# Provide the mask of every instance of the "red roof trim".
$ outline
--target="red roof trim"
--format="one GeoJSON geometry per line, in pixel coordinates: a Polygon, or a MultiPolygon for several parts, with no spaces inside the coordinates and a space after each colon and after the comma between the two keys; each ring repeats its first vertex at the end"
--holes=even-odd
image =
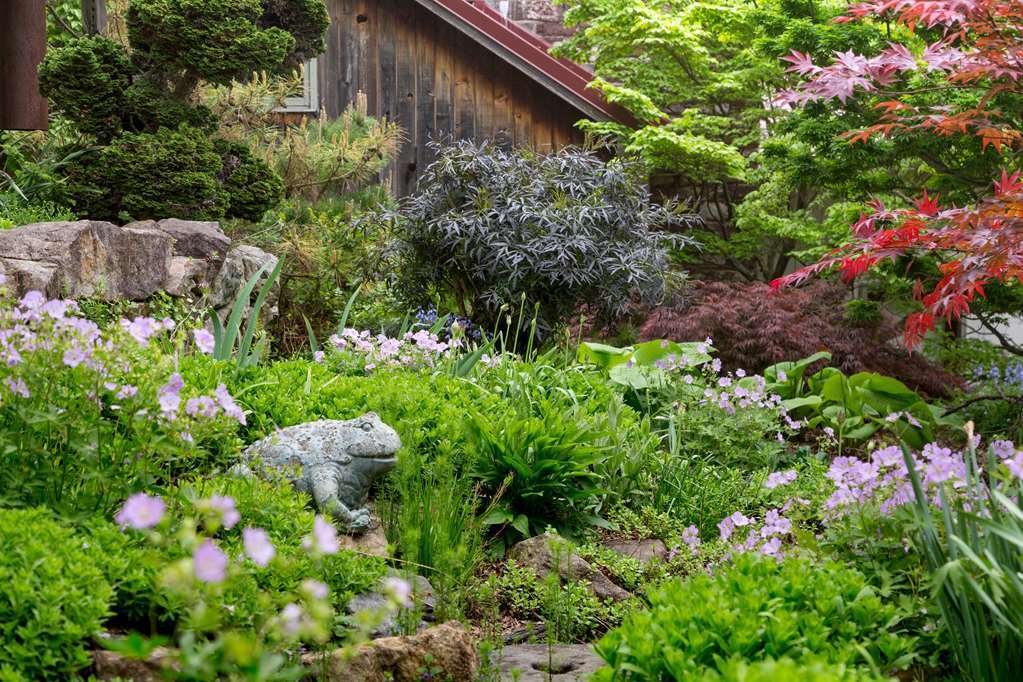
{"type": "Polygon", "coordinates": [[[512,21],[508,20],[482,0],[419,0],[422,4],[438,6],[465,24],[486,36],[511,56],[520,60],[550,80],[543,84],[553,90],[552,85],[561,90],[558,94],[570,101],[587,113],[599,112],[604,117],[629,125],[635,121],[623,108],[606,101],[597,91],[587,87],[593,76],[590,71],[570,61],[556,58],[549,54],[551,44],[512,21]]]}

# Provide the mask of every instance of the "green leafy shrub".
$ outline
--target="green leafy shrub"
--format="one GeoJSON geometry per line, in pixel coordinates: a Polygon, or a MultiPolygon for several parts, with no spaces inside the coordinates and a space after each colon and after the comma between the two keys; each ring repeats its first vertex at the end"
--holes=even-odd
{"type": "Polygon", "coordinates": [[[508,543],[540,534],[549,526],[557,529],[560,534],[571,537],[586,525],[599,525],[604,523],[595,513],[598,499],[602,492],[599,486],[601,478],[593,468],[608,454],[597,442],[605,435],[575,414],[563,411],[555,404],[538,402],[536,415],[512,412],[492,417],[477,412],[469,417],[468,427],[475,453],[472,476],[480,481],[483,493],[496,502],[483,522],[498,527],[508,543]]]}
{"type": "Polygon", "coordinates": [[[670,581],[650,595],[651,610],[630,613],[620,628],[609,633],[597,644],[597,651],[609,665],[598,679],[610,680],[619,675],[655,680],[687,680],[711,671],[724,672],[729,658],[751,661],[787,657],[799,664],[803,659],[845,666],[875,665],[883,670],[904,669],[915,660],[914,640],[900,633],[898,607],[882,600],[859,572],[832,562],[816,565],[802,559],[787,559],[780,563],[744,553],[732,565],[719,568],[713,576],[697,575],[685,581],[670,581]]]}
{"type": "Polygon", "coordinates": [[[8,229],[33,223],[75,220],[72,212],[66,208],[59,207],[51,202],[40,202],[30,203],[26,202],[18,195],[11,193],[0,193],[0,229],[8,229]]]}
{"type": "Polygon", "coordinates": [[[419,190],[397,210],[377,217],[394,225],[399,252],[398,285],[402,294],[412,306],[427,307],[435,293],[450,298],[461,314],[489,328],[503,322],[506,308],[516,317],[522,307],[530,318],[535,306],[540,333],[554,328],[583,301],[603,318],[619,318],[631,308],[631,294],[647,302],[657,302],[669,287],[667,236],[658,230],[688,221],[673,210],[652,203],[648,190],[634,168],[619,162],[604,163],[597,155],[569,148],[548,156],[518,150],[505,152],[492,144],[463,141],[436,147],[438,157],[418,181],[419,190]]]}
{"type": "Polygon", "coordinates": [[[89,664],[91,660],[84,645],[99,631],[113,593],[111,587],[95,564],[82,539],[59,524],[45,510],[0,510],[0,668],[7,667],[31,680],[65,680],[89,664]]]}
{"type": "Polygon", "coordinates": [[[798,663],[788,658],[763,660],[750,663],[740,658],[724,661],[721,672],[709,671],[698,679],[704,682],[788,682],[796,680],[803,682],[880,682],[891,678],[841,664],[834,664],[821,661],[803,660],[798,663]]]}

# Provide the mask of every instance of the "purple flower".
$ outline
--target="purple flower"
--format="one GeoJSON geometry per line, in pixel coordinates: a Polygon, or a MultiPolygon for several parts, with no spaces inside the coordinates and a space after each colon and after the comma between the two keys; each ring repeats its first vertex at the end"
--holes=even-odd
{"type": "Polygon", "coordinates": [[[242,425],[246,425],[246,418],[243,410],[237,404],[224,384],[219,384],[215,392],[216,398],[221,407],[228,416],[237,420],[242,425]]]}
{"type": "Polygon", "coordinates": [[[781,540],[777,537],[772,537],[763,544],[760,549],[760,553],[765,556],[776,557],[781,549],[781,540]]]}
{"type": "Polygon", "coordinates": [[[335,554],[340,550],[337,532],[334,526],[330,523],[321,515],[317,515],[314,520],[313,534],[303,539],[303,547],[315,554],[335,554]]]}
{"type": "Polygon", "coordinates": [[[198,329],[193,330],[193,338],[198,349],[205,354],[213,354],[215,347],[215,339],[212,333],[202,327],[198,329]]]}
{"type": "Polygon", "coordinates": [[[233,498],[229,496],[223,496],[218,494],[214,494],[208,499],[208,504],[210,508],[219,513],[221,522],[225,529],[229,529],[235,526],[240,520],[240,514],[236,508],[236,504],[233,498]]]}
{"type": "Polygon", "coordinates": [[[698,530],[694,525],[689,525],[682,533],[682,540],[691,550],[695,552],[702,542],[698,530]]]}
{"type": "Polygon", "coordinates": [[[245,528],[243,531],[243,544],[245,553],[248,558],[261,567],[266,567],[276,554],[276,550],[271,542],[267,533],[263,528],[245,528]]]}
{"type": "Polygon", "coordinates": [[[324,351],[320,350],[314,352],[313,357],[314,361],[318,363],[322,363],[324,361],[325,355],[324,351]]]}
{"type": "Polygon", "coordinates": [[[283,631],[288,635],[293,637],[298,635],[300,631],[303,612],[301,607],[294,603],[288,603],[282,610],[280,614],[280,619],[283,631]]]}
{"type": "Polygon", "coordinates": [[[46,302],[46,297],[42,292],[33,290],[26,293],[22,298],[19,305],[24,309],[30,311],[35,310],[43,306],[46,302]]]}
{"type": "Polygon", "coordinates": [[[412,587],[409,581],[396,577],[387,577],[383,582],[383,592],[392,599],[399,605],[405,608],[409,608],[413,606],[411,597],[412,591],[412,587]]]}
{"type": "Polygon", "coordinates": [[[31,394],[25,381],[20,377],[15,380],[11,377],[6,377],[5,382],[8,388],[15,394],[27,399],[31,396],[31,394]]]}
{"type": "Polygon", "coordinates": [[[1013,442],[1008,440],[996,440],[991,443],[991,448],[998,459],[1003,460],[1013,456],[1017,452],[1013,442]]]}
{"type": "Polygon", "coordinates": [[[163,517],[165,509],[165,503],[161,498],[148,495],[144,493],[136,493],[127,499],[121,509],[115,517],[115,521],[123,527],[130,527],[140,530],[155,527],[163,517]]]}
{"type": "Polygon", "coordinates": [[[1019,479],[1023,478],[1023,451],[1019,451],[1012,457],[1003,461],[1010,473],[1016,478],[1019,479]]]}
{"type": "Polygon", "coordinates": [[[329,588],[325,583],[311,579],[305,579],[302,584],[302,590],[310,596],[311,598],[319,600],[325,600],[329,595],[329,588]]]}
{"type": "Polygon", "coordinates": [[[144,347],[148,345],[148,340],[163,328],[162,324],[153,318],[149,317],[137,317],[131,321],[125,320],[121,320],[121,325],[138,343],[144,347]]]}
{"type": "Polygon", "coordinates": [[[138,390],[136,386],[126,384],[117,392],[116,397],[121,400],[128,399],[133,397],[138,394],[138,390]]]}
{"type": "Polygon", "coordinates": [[[207,396],[202,396],[190,399],[186,402],[185,411],[189,416],[196,416],[200,415],[207,418],[214,418],[218,414],[219,408],[217,403],[211,398],[207,396]]]}
{"type": "Polygon", "coordinates": [[[781,472],[772,472],[767,478],[764,484],[764,488],[773,489],[789,484],[796,480],[797,476],[797,472],[794,469],[781,472]]]}
{"type": "Polygon", "coordinates": [[[195,576],[198,580],[208,583],[220,583],[225,579],[228,562],[228,557],[211,539],[207,539],[196,548],[193,554],[193,568],[195,576]]]}
{"type": "Polygon", "coordinates": [[[161,410],[166,417],[173,419],[177,412],[180,406],[180,392],[184,386],[183,380],[180,374],[174,373],[169,379],[167,383],[158,389],[158,399],[161,410]]]}

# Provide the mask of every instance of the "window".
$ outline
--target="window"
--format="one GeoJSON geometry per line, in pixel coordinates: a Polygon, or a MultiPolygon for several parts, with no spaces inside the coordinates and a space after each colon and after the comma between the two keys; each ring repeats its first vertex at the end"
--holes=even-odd
{"type": "Polygon", "coordinates": [[[318,61],[316,57],[305,63],[303,70],[303,81],[302,92],[285,100],[285,105],[277,110],[285,112],[318,112],[320,107],[318,87],[318,61]]]}

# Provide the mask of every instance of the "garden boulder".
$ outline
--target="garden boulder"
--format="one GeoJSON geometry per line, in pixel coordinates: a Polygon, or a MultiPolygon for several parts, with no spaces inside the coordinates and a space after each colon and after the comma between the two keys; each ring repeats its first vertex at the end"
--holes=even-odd
{"type": "Polygon", "coordinates": [[[43,291],[47,296],[73,298],[94,297],[110,300],[143,300],[162,290],[168,276],[173,250],[173,238],[158,230],[119,227],[102,221],[77,221],[32,224],[0,232],[0,269],[17,296],[31,290],[43,291]]]}
{"type": "Polygon", "coordinates": [[[619,554],[633,558],[645,564],[655,561],[665,561],[668,556],[668,550],[664,543],[658,539],[635,540],[631,539],[615,539],[605,542],[606,547],[619,554]]]}
{"type": "MultiPolygon", "coordinates": [[[[229,250],[226,254],[225,259],[212,284],[210,295],[210,304],[218,313],[222,320],[226,320],[239,293],[246,284],[263,266],[267,266],[251,294],[250,299],[254,299],[278,262],[277,257],[251,245],[239,245],[229,250]]],[[[272,287],[260,312],[263,321],[275,318],[277,314],[277,301],[279,297],[280,283],[279,278],[272,287]]]]}
{"type": "Polygon", "coordinates": [[[475,643],[463,627],[455,622],[449,622],[426,630],[413,636],[383,638],[361,645],[351,657],[347,657],[342,649],[329,654],[325,663],[316,653],[303,656],[303,663],[310,671],[310,679],[324,679],[335,682],[419,682],[424,679],[424,672],[432,676],[428,679],[466,681],[477,680],[479,660],[475,643]]]}
{"type": "Polygon", "coordinates": [[[170,281],[165,290],[172,295],[185,296],[196,292],[204,286],[209,287],[221,270],[232,241],[221,229],[218,222],[190,221],[175,219],[167,219],[159,221],[142,221],[129,224],[124,229],[138,229],[158,231],[170,237],[173,241],[170,281]]]}
{"type": "Polygon", "coordinates": [[[589,583],[589,588],[597,598],[604,600],[620,601],[630,598],[632,594],[612,581],[604,574],[575,553],[569,543],[555,535],[547,533],[519,542],[508,551],[507,558],[513,560],[520,566],[531,569],[542,579],[552,572],[557,572],[563,580],[585,581],[589,583]]]}

